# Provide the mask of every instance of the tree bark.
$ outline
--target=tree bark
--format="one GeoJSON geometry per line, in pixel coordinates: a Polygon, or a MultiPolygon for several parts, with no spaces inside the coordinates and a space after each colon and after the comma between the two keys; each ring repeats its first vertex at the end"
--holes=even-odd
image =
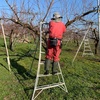
{"type": "Polygon", "coordinates": [[[13,50],[13,42],[14,40],[13,39],[13,35],[14,33],[12,28],[9,39],[9,48],[12,52],[13,50]]]}
{"type": "Polygon", "coordinates": [[[98,53],[97,48],[98,48],[99,38],[96,33],[96,29],[93,29],[93,33],[95,37],[94,40],[95,50],[95,54],[97,54],[98,53]]]}

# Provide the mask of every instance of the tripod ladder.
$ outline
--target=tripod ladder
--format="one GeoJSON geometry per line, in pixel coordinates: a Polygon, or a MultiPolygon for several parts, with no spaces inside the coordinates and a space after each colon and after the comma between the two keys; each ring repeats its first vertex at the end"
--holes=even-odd
{"type": "Polygon", "coordinates": [[[85,33],[85,34],[82,40],[76,53],[72,61],[72,65],[74,61],[75,60],[78,53],[83,43],[84,43],[84,50],[82,56],[87,55],[85,54],[90,55],[90,54],[93,55],[92,52],[89,42],[88,34],[90,30],[91,26],[90,24],[86,32],[85,33]],[[87,53],[87,51],[88,51],[88,52],[87,53]]]}
{"type": "Polygon", "coordinates": [[[84,50],[82,56],[89,55],[95,56],[94,55],[91,49],[88,37],[87,36],[84,40],[84,50]]]}
{"type": "MultiPolygon", "coordinates": [[[[58,87],[66,92],[68,92],[65,82],[63,76],[60,66],[60,65],[58,62],[59,72],[58,73],[54,75],[50,74],[44,75],[45,74],[40,74],[41,72],[40,68],[41,69],[43,68],[41,68],[44,64],[44,62],[42,60],[42,55],[46,53],[42,50],[42,44],[43,42],[42,37],[43,33],[42,29],[44,24],[47,24],[44,22],[40,22],[40,42],[39,53],[39,57],[38,66],[36,78],[34,89],[33,93],[32,98],[31,100],[35,100],[41,93],[43,90],[51,88],[58,87]],[[51,83],[49,84],[44,84],[46,85],[41,84],[40,86],[39,81],[40,80],[43,78],[50,77],[54,76],[52,77],[56,76],[58,78],[58,82],[54,83],[49,82],[51,83]]],[[[41,80],[44,81],[42,83],[45,81],[41,80]]]]}

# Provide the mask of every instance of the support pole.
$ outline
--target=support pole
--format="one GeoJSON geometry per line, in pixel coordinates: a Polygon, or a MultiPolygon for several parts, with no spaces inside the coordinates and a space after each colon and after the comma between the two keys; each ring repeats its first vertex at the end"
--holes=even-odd
{"type": "Polygon", "coordinates": [[[99,33],[98,34],[99,38],[98,51],[100,56],[100,0],[97,0],[98,12],[98,29],[99,33]]]}
{"type": "Polygon", "coordinates": [[[9,71],[11,71],[10,64],[9,54],[8,51],[6,39],[4,31],[4,28],[2,23],[1,21],[1,25],[3,36],[5,45],[7,57],[7,60],[9,71]]]}
{"type": "Polygon", "coordinates": [[[98,24],[99,36],[99,40],[100,38],[100,0],[98,0],[98,24]]]}

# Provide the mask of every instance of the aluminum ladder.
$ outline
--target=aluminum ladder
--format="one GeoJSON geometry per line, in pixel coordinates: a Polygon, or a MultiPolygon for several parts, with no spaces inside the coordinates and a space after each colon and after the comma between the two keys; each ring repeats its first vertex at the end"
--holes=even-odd
{"type": "Polygon", "coordinates": [[[38,66],[36,78],[35,83],[34,90],[32,95],[32,99],[30,100],[35,100],[41,93],[43,90],[51,88],[58,87],[63,90],[67,93],[68,91],[64,80],[62,72],[60,66],[60,65],[58,62],[59,72],[58,73],[53,76],[57,76],[56,77],[58,78],[58,82],[56,83],[51,83],[53,84],[49,83],[51,84],[41,85],[43,84],[39,85],[39,83],[38,83],[41,78],[50,77],[54,75],[51,74],[46,75],[42,74],[40,74],[40,70],[42,65],[43,67],[44,63],[42,60],[42,55],[46,53],[42,51],[42,46],[43,40],[42,39],[43,29],[42,29],[44,24],[47,24],[44,22],[40,22],[40,40],[39,53],[39,57],[38,66]],[[38,92],[38,93],[35,92],[39,91],[38,92]]]}
{"type": "Polygon", "coordinates": [[[92,55],[92,51],[89,43],[89,38],[87,37],[91,27],[91,24],[90,24],[86,32],[85,33],[85,34],[82,40],[76,53],[72,61],[72,65],[75,60],[77,56],[82,45],[84,42],[84,50],[82,56],[87,55],[85,54],[91,54],[89,53],[91,49],[91,53],[92,55]],[[88,47],[88,50],[86,50],[86,47],[88,47]],[[89,52],[87,53],[85,52],[87,51],[89,50],[89,52]]]}
{"type": "Polygon", "coordinates": [[[84,50],[82,56],[90,55],[94,56],[93,52],[92,51],[90,46],[89,39],[87,36],[84,40],[84,50]]]}

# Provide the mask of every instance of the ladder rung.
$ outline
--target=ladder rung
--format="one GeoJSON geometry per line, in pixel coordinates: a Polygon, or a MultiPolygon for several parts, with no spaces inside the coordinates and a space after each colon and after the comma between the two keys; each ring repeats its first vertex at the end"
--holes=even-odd
{"type": "Polygon", "coordinates": [[[45,89],[56,87],[62,85],[66,84],[65,83],[59,82],[60,83],[55,83],[47,85],[38,86],[36,89],[36,90],[45,89]]]}
{"type": "Polygon", "coordinates": [[[84,48],[90,48],[90,45],[84,45],[84,48]]]}
{"type": "Polygon", "coordinates": [[[89,42],[84,42],[84,44],[88,44],[89,46],[89,42]]]}
{"type": "Polygon", "coordinates": [[[84,47],[84,49],[92,50],[91,49],[90,47],[84,47]]]}
{"type": "Polygon", "coordinates": [[[42,52],[40,53],[45,54],[45,52],[42,52]]]}
{"type": "Polygon", "coordinates": [[[83,55],[93,55],[93,53],[83,53],[83,55]]]}
{"type": "Polygon", "coordinates": [[[91,50],[86,50],[86,49],[83,51],[91,52],[91,50]]]}
{"type": "Polygon", "coordinates": [[[44,64],[44,61],[41,61],[40,64],[44,64]]]}
{"type": "MultiPolygon", "coordinates": [[[[48,75],[41,74],[40,73],[38,77],[41,77],[52,76],[52,74],[46,74],[48,75]]],[[[62,73],[55,73],[57,74],[53,74],[56,75],[60,75],[62,73]]]]}
{"type": "Polygon", "coordinates": [[[84,48],[84,50],[88,50],[92,51],[91,48],[84,48]]]}
{"type": "Polygon", "coordinates": [[[89,41],[87,40],[85,41],[83,42],[85,43],[89,43],[89,41]]]}
{"type": "Polygon", "coordinates": [[[41,41],[41,43],[44,43],[44,41],[41,41]]]}
{"type": "Polygon", "coordinates": [[[40,62],[41,65],[45,64],[43,63],[45,62],[40,62]]]}
{"type": "Polygon", "coordinates": [[[88,39],[84,39],[85,42],[86,40],[86,42],[90,40],[88,39]]]}

